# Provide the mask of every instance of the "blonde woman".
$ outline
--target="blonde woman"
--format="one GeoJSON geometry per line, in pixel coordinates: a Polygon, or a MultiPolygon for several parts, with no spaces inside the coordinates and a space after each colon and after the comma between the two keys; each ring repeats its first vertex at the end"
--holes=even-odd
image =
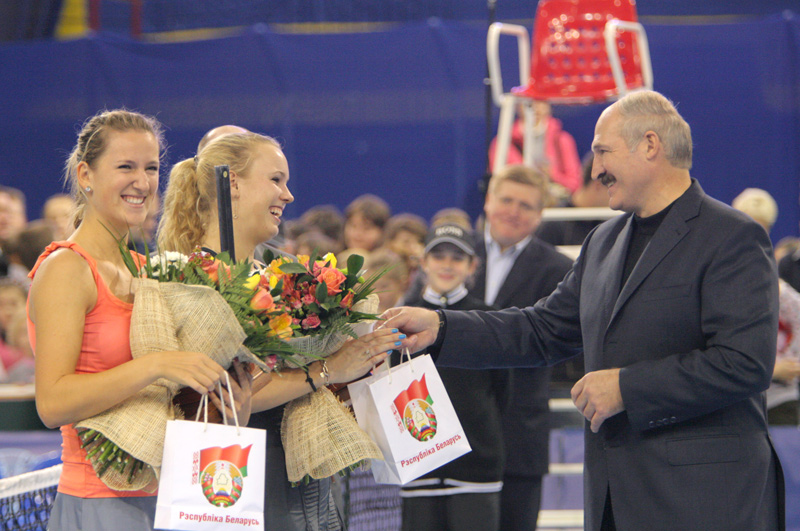
{"type": "MultiPolygon", "coordinates": [[[[220,165],[229,165],[235,252],[238,258],[252,257],[257,245],[270,239],[277,234],[284,208],[295,199],[288,188],[289,176],[288,164],[279,144],[272,137],[247,132],[224,135],[207,144],[196,156],[176,164],[170,175],[158,237],[160,249],[189,253],[198,245],[213,253],[219,251],[219,228],[214,167],[220,165]]],[[[401,333],[386,329],[348,342],[338,352],[327,358],[329,381],[323,382],[321,362],[312,363],[307,373],[300,369],[284,369],[264,387],[253,393],[252,411],[265,413],[253,416],[250,425],[267,429],[268,440],[265,515],[265,528],[287,530],[334,530],[343,528],[343,522],[330,494],[330,477],[294,488],[289,485],[279,431],[283,410],[282,405],[327,383],[345,383],[360,377],[385,358],[387,352],[399,344],[401,333]]]]}

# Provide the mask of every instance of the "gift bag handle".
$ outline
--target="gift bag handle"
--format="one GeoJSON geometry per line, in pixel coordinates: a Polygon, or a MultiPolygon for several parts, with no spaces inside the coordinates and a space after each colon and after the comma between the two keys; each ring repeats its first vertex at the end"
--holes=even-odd
{"type": "MultiPolygon", "coordinates": [[[[408,360],[410,368],[413,374],[414,371],[413,364],[411,355],[409,350],[406,346],[401,352],[401,356],[400,363],[401,365],[403,363],[403,359],[405,356],[408,360]]],[[[388,381],[391,385],[392,381],[391,366],[387,361],[387,369],[389,373],[388,381]]]]}
{"type": "MultiPolygon", "coordinates": [[[[233,413],[235,425],[237,429],[237,435],[241,434],[238,418],[236,410],[229,377],[228,373],[225,371],[225,375],[231,409],[233,413]]],[[[204,431],[208,424],[208,394],[202,394],[200,405],[198,408],[195,420],[195,422],[199,421],[200,411],[203,410],[204,414],[204,431]]],[[[224,406],[225,406],[225,395],[221,386],[221,382],[218,382],[218,391],[223,404],[222,413],[224,425],[228,425],[227,417],[224,406]]]]}

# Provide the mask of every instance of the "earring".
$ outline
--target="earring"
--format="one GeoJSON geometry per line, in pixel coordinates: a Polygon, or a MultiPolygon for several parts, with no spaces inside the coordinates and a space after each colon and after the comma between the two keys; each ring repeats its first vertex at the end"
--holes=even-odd
{"type": "Polygon", "coordinates": [[[85,192],[88,193],[92,191],[92,188],[90,186],[86,186],[84,189],[85,192]]]}

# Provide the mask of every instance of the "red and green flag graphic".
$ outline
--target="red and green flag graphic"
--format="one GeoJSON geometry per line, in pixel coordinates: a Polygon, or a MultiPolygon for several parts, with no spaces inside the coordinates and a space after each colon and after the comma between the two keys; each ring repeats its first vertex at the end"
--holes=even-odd
{"type": "Polygon", "coordinates": [[[247,477],[247,463],[252,444],[243,449],[240,445],[233,445],[225,448],[217,447],[206,448],[200,451],[200,470],[205,470],[208,465],[216,461],[223,461],[231,463],[239,469],[243,477],[247,477]]]}

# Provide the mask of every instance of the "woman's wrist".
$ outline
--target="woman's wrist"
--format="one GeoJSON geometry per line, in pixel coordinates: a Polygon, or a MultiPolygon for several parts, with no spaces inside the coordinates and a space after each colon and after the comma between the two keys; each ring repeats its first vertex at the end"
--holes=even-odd
{"type": "Polygon", "coordinates": [[[305,381],[309,386],[312,392],[316,392],[318,388],[314,380],[314,376],[315,372],[311,369],[311,363],[303,368],[305,375],[305,381]]]}

